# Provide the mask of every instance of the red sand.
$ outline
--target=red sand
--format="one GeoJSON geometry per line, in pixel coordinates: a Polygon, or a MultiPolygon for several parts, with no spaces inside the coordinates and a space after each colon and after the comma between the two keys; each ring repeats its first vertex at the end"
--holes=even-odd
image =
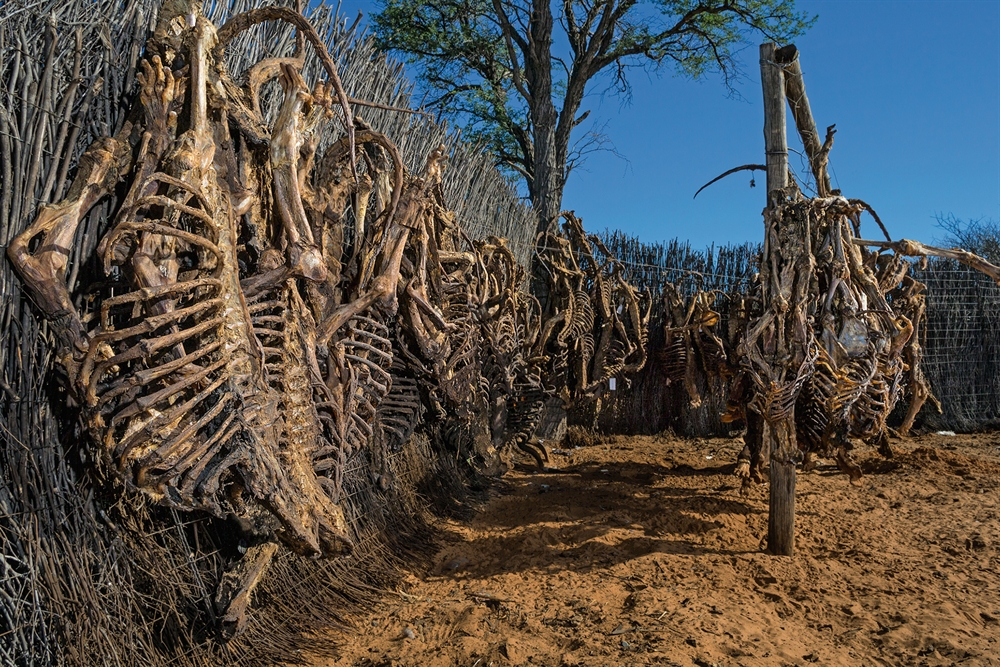
{"type": "Polygon", "coordinates": [[[954,437],[928,436],[894,444],[897,458],[887,462],[865,447],[856,455],[867,475],[855,487],[831,465],[798,476],[796,556],[773,557],[761,552],[767,517],[766,486],[743,495],[732,473],[739,440],[684,440],[671,437],[615,437],[609,443],[552,455],[554,469],[540,474],[520,465],[470,521],[440,521],[441,547],[433,570],[414,572],[347,636],[339,659],[315,661],[316,667],[570,665],[1000,665],[1000,434],[954,437]]]}

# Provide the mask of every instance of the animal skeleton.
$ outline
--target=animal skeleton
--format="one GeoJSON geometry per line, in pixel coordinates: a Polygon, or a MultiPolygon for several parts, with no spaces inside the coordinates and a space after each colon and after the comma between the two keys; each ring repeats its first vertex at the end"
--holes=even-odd
{"type": "MultiPolygon", "coordinates": [[[[500,238],[473,245],[463,235],[441,192],[444,147],[430,155],[422,177],[407,176],[395,145],[353,116],[326,47],[301,15],[285,8],[260,8],[237,16],[216,31],[193,2],[170,0],[163,6],[139,74],[141,89],[128,123],[116,136],[97,140],[80,160],[77,177],[63,202],[42,208],[34,222],[7,250],[27,289],[56,330],[69,387],[110,471],[159,504],[237,518],[249,532],[276,535],[301,554],[330,555],[350,551],[351,540],[339,502],[340,478],[347,458],[368,445],[378,428],[393,449],[402,446],[425,408],[437,413],[454,433],[490,423],[493,453],[529,440],[546,394],[532,352],[538,344],[541,314],[535,300],[519,291],[524,274],[500,238]],[[98,253],[111,286],[96,296],[97,312],[77,312],[66,286],[66,252],[82,216],[122,180],[129,187],[98,253]],[[237,81],[225,70],[224,49],[238,33],[267,19],[291,22],[300,32],[295,57],[262,60],[237,81]],[[272,124],[261,113],[260,88],[277,77],[285,97],[272,124]],[[328,78],[310,88],[301,77],[306,40],[313,46],[328,78]],[[339,105],[344,135],[318,150],[339,105]]],[[[637,346],[605,338],[597,351],[619,369],[637,346]]],[[[578,313],[590,307],[586,291],[575,295],[578,313]]]]}
{"type": "Polygon", "coordinates": [[[561,396],[565,404],[594,399],[610,378],[635,373],[645,365],[647,353],[648,325],[651,308],[650,300],[625,280],[623,266],[597,236],[585,234],[581,221],[572,212],[563,212],[563,234],[545,232],[536,244],[540,248],[539,259],[548,276],[548,298],[543,312],[541,332],[534,345],[533,357],[546,365],[546,372],[542,373],[551,391],[561,396]]]}
{"type": "Polygon", "coordinates": [[[712,309],[717,293],[698,291],[687,300],[671,282],[664,285],[664,303],[667,320],[665,328],[665,366],[668,382],[682,382],[687,393],[691,408],[697,408],[702,404],[702,398],[696,382],[697,363],[700,358],[702,371],[706,377],[714,376],[725,377],[731,374],[730,365],[732,351],[715,330],[720,321],[720,314],[712,309]]]}
{"type": "Polygon", "coordinates": [[[876,242],[857,240],[861,214],[871,209],[866,203],[837,196],[806,200],[794,194],[788,202],[768,213],[768,243],[782,255],[762,272],[764,290],[771,290],[771,302],[776,309],[758,316],[740,347],[744,372],[750,382],[737,382],[733,402],[746,402],[755,416],[748,415],[747,447],[740,458],[736,474],[747,479],[759,479],[761,427],[750,422],[761,418],[777,421],[794,412],[797,447],[805,452],[805,468],[811,467],[814,453],[832,459],[856,481],[862,470],[851,460],[852,437],[876,444],[884,456],[891,456],[886,421],[907,386],[912,396],[900,433],[906,434],[925,401],[936,402],[920,367],[922,322],[926,319],[924,285],[908,274],[911,264],[902,258],[906,255],[938,255],[963,261],[998,280],[1000,269],[965,251],[934,248],[910,241],[876,242]],[[787,217],[807,221],[798,228],[809,230],[810,236],[800,247],[797,240],[783,235],[782,227],[787,217]],[[773,323],[786,312],[793,316],[793,328],[780,330],[773,323]],[[794,339],[801,345],[802,354],[796,363],[787,345],[794,339]],[[870,253],[865,246],[881,249],[870,253]]]}
{"type": "MultiPolygon", "coordinates": [[[[299,554],[327,556],[349,553],[353,542],[340,502],[340,480],[347,457],[370,444],[376,419],[401,442],[410,434],[419,410],[412,381],[392,388],[397,301],[404,256],[414,232],[420,232],[440,179],[441,150],[430,156],[423,178],[407,177],[395,145],[352,115],[331,58],[306,18],[286,8],[261,8],[236,16],[218,30],[199,13],[200,3],[170,0],[163,5],[139,73],[140,93],[126,124],[116,136],[96,140],[80,159],[75,180],[61,203],[41,207],[34,222],[7,248],[27,290],[55,331],[69,390],[99,448],[102,465],[130,488],[161,504],[231,518],[256,538],[275,536],[299,554]],[[113,193],[119,180],[128,188],[97,254],[109,281],[92,296],[97,309],[76,310],[66,284],[68,250],[80,220],[96,203],[113,193]],[[300,33],[296,57],[263,60],[237,81],[225,70],[224,47],[240,32],[267,19],[291,22],[300,33]],[[260,112],[259,88],[277,77],[285,97],[272,124],[260,112]],[[306,40],[312,45],[328,79],[308,88],[301,75],[306,40]],[[339,105],[344,134],[319,155],[318,148],[339,105]]],[[[275,549],[255,546],[235,575],[224,578],[217,601],[231,632],[241,630],[250,593],[275,549]]],[[[410,271],[408,288],[425,279],[425,273],[410,271]]]]}

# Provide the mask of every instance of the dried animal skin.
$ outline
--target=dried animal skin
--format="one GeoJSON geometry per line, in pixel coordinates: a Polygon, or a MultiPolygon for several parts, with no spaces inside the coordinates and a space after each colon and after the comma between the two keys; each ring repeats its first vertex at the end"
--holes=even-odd
{"type": "Polygon", "coordinates": [[[493,447],[502,454],[515,446],[535,457],[541,466],[547,456],[543,448],[531,441],[547,397],[538,368],[526,358],[539,325],[539,310],[537,300],[519,290],[524,279],[524,271],[517,263],[503,239],[491,237],[474,245],[479,268],[478,315],[483,343],[481,347],[482,373],[485,383],[484,391],[489,395],[489,420],[493,447]]]}
{"type": "MultiPolygon", "coordinates": [[[[762,270],[763,288],[770,291],[772,308],[751,324],[741,348],[743,368],[754,382],[736,397],[768,420],[794,414],[797,448],[833,458],[855,480],[862,472],[851,460],[852,437],[876,444],[885,455],[892,455],[886,440],[887,419],[908,385],[911,395],[910,408],[900,432],[906,434],[923,403],[935,400],[920,368],[922,324],[926,319],[924,286],[907,273],[910,267],[902,255],[939,255],[967,263],[996,279],[1000,270],[966,251],[937,249],[910,241],[872,242],[855,239],[866,203],[837,196],[810,200],[795,198],[768,212],[768,243],[772,253],[762,270]],[[808,230],[809,238],[799,241],[781,234],[785,218],[802,221],[798,228],[808,230]],[[880,252],[869,252],[864,246],[875,246],[880,252]],[[784,317],[785,328],[774,326],[784,317]]],[[[749,450],[760,450],[759,431],[747,436],[749,450]]],[[[753,465],[739,467],[741,473],[754,475],[753,465]]],[[[759,452],[751,451],[750,461],[759,461],[759,452]]]]}

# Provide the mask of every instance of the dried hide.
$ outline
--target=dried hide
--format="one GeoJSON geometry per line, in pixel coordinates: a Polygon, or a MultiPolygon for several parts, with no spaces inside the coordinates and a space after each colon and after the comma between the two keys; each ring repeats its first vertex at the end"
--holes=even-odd
{"type": "MultiPolygon", "coordinates": [[[[732,364],[734,345],[724,338],[724,333],[716,330],[720,322],[720,314],[712,309],[718,296],[715,292],[698,291],[687,300],[673,284],[666,283],[663,290],[664,309],[666,322],[664,329],[664,366],[668,383],[676,382],[683,384],[692,409],[702,405],[702,397],[695,379],[700,372],[704,377],[728,378],[733,372],[732,364]]],[[[738,316],[734,311],[731,323],[735,323],[738,316]]]]}
{"type": "Polygon", "coordinates": [[[402,370],[393,342],[408,330],[424,352],[436,386],[444,396],[461,396],[476,336],[455,336],[470,303],[452,289],[454,263],[476,264],[453,256],[443,239],[432,250],[435,267],[428,267],[427,239],[441,234],[429,226],[448,217],[440,197],[441,150],[430,155],[422,177],[407,176],[394,144],[353,116],[324,42],[299,13],[283,8],[256,9],[234,17],[218,30],[200,14],[198,3],[166,2],[139,71],[140,93],[120,133],[94,142],[80,160],[75,180],[61,203],[42,207],[32,225],[12,242],[7,252],[33,299],[54,328],[68,388],[97,444],[103,472],[164,506],[236,519],[246,533],[265,539],[274,535],[299,554],[325,556],[349,553],[353,543],[341,507],[341,478],[347,456],[370,445],[377,424],[396,448],[411,434],[421,411],[415,381],[392,384],[392,369],[402,370]],[[125,194],[97,254],[108,280],[95,286],[78,310],[67,288],[67,252],[81,218],[122,183],[125,194]],[[260,22],[276,20],[291,23],[299,32],[296,57],[260,61],[237,80],[224,68],[226,46],[237,34],[260,22]],[[285,98],[271,124],[260,113],[260,88],[277,78],[285,98]],[[300,74],[306,42],[315,50],[327,78],[309,87],[300,74]],[[462,339],[453,352],[430,349],[451,343],[428,338],[423,308],[443,327],[435,333],[462,339]],[[336,117],[343,134],[320,153],[318,147],[336,117]]]}
{"type": "MultiPolygon", "coordinates": [[[[920,367],[923,324],[926,320],[924,286],[909,274],[910,264],[903,256],[935,254],[949,256],[963,251],[946,251],[906,241],[873,243],[858,239],[861,213],[872,210],[863,202],[837,196],[806,200],[797,194],[766,213],[766,235],[761,274],[762,301],[771,307],[751,322],[739,350],[744,377],[737,381],[731,402],[747,405],[747,446],[736,469],[740,477],[759,480],[760,450],[764,424],[773,425],[792,418],[795,424],[790,443],[806,454],[805,468],[811,467],[813,454],[832,459],[856,481],[862,470],[850,460],[854,438],[876,445],[884,455],[891,456],[886,421],[907,387],[911,394],[910,407],[900,431],[905,435],[924,402],[935,400],[920,367]]],[[[962,256],[996,279],[996,267],[962,256]]]]}

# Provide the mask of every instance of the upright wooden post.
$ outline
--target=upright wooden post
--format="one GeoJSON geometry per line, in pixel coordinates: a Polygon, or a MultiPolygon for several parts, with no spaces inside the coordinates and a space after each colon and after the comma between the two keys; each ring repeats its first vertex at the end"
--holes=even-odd
{"type": "Polygon", "coordinates": [[[788,186],[788,163],[785,114],[784,72],[781,66],[777,63],[775,55],[776,45],[770,42],[760,45],[760,62],[764,107],[764,130],[766,157],[768,208],[774,205],[771,192],[783,189],[788,186]]]}
{"type": "MultiPolygon", "coordinates": [[[[760,46],[760,62],[765,114],[764,130],[766,154],[768,205],[765,214],[765,264],[779,266],[788,262],[790,258],[781,256],[787,251],[773,227],[774,217],[769,213],[784,200],[784,190],[788,185],[788,166],[785,109],[784,69],[776,62],[774,43],[767,43],[760,46]]],[[[794,550],[795,486],[796,478],[795,463],[796,445],[794,411],[776,418],[767,406],[763,415],[765,423],[763,445],[767,447],[770,455],[769,474],[770,479],[768,535],[768,550],[775,555],[792,555],[794,550]]],[[[788,312],[788,304],[783,308],[775,301],[784,301],[782,295],[769,284],[764,286],[764,308],[774,312],[776,330],[785,329],[792,314],[788,312]]],[[[798,357],[790,348],[785,350],[774,349],[774,363],[782,364],[778,356],[798,357]]],[[[778,336],[786,346],[794,344],[790,337],[778,336]]],[[[768,282],[777,281],[778,276],[768,276],[768,282]]],[[[793,241],[790,249],[794,249],[797,244],[793,241]]]]}

